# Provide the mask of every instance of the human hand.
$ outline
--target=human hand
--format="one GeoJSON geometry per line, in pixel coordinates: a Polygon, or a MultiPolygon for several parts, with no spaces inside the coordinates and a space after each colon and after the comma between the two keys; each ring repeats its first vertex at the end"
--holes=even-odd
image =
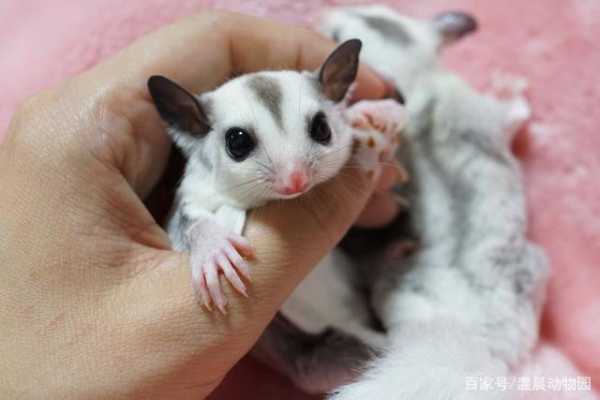
{"type": "MultiPolygon", "coordinates": [[[[153,74],[167,75],[195,92],[211,89],[234,74],[270,68],[316,68],[335,45],[308,31],[242,15],[209,12],[187,19],[145,37],[110,60],[30,100],[14,117],[5,143],[0,146],[0,266],[0,308],[1,398],[202,398],[214,389],[226,373],[249,349],[294,287],[355,221],[372,193],[374,184],[357,171],[349,172],[312,191],[306,198],[288,202],[282,207],[266,206],[251,214],[246,233],[257,250],[249,301],[229,292],[230,303],[227,318],[202,312],[191,289],[187,256],[171,251],[166,233],[157,225],[142,201],[157,183],[165,167],[171,145],[146,90],[146,79],[153,74]]],[[[362,68],[356,96],[376,99],[384,94],[384,85],[370,72],[362,68]]]]}

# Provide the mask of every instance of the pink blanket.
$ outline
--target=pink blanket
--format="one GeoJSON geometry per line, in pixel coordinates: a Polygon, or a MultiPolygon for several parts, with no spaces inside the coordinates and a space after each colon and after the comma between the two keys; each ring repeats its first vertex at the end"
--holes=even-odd
{"type": "MultiPolygon", "coordinates": [[[[383,1],[410,15],[427,16],[448,8],[468,10],[477,16],[482,30],[447,52],[447,63],[478,87],[485,88],[492,72],[496,70],[528,77],[534,116],[527,133],[519,138],[516,149],[524,165],[531,219],[531,237],[545,247],[551,259],[553,271],[543,323],[543,340],[530,363],[523,366],[523,375],[546,376],[545,390],[522,390],[523,397],[529,399],[593,399],[597,396],[589,391],[571,391],[566,378],[591,377],[592,385],[600,385],[600,179],[600,78],[600,0],[510,0],[499,2],[485,2],[476,0],[396,1],[383,1]],[[565,379],[565,387],[560,390],[550,390],[550,378],[565,379]]],[[[125,46],[138,36],[163,24],[206,7],[215,7],[268,16],[289,22],[304,23],[322,7],[343,4],[332,0],[285,1],[281,0],[204,0],[97,0],[93,1],[57,0],[50,2],[38,0],[2,0],[0,7],[0,140],[16,105],[28,96],[69,76],[86,69],[125,46]]],[[[282,378],[245,358],[212,398],[308,398],[297,392],[282,378]],[[250,387],[237,383],[254,382],[250,387]]]]}

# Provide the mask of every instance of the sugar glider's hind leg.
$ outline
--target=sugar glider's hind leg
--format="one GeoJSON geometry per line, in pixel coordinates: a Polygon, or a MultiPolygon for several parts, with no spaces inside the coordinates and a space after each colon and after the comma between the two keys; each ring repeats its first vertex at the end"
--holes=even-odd
{"type": "Polygon", "coordinates": [[[258,359],[286,375],[300,388],[306,392],[316,394],[328,392],[340,386],[355,380],[362,368],[369,361],[376,356],[376,351],[355,337],[334,329],[328,329],[319,334],[309,334],[299,329],[280,314],[278,314],[253,348],[252,354],[258,359]]]}

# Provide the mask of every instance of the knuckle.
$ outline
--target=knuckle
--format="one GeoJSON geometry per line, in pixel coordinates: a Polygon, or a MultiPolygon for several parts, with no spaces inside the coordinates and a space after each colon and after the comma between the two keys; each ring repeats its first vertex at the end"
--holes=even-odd
{"type": "Polygon", "coordinates": [[[11,117],[6,138],[3,144],[12,154],[18,154],[20,159],[27,160],[28,163],[38,163],[47,162],[48,157],[56,157],[58,153],[50,150],[56,148],[55,141],[52,140],[52,130],[55,129],[54,120],[50,115],[53,111],[49,105],[52,104],[49,97],[51,96],[50,91],[45,91],[37,94],[26,99],[20,104],[11,117]],[[40,152],[40,148],[44,150],[40,152]]]}
{"type": "Polygon", "coordinates": [[[203,12],[192,17],[196,23],[206,24],[210,27],[212,31],[226,32],[235,22],[240,16],[232,12],[221,10],[207,10],[203,12]]]}
{"type": "Polygon", "coordinates": [[[70,112],[70,103],[68,93],[68,84],[66,83],[55,88],[44,90],[24,100],[18,107],[14,113],[11,120],[7,140],[22,154],[41,154],[45,157],[56,157],[64,159],[68,149],[72,150],[75,146],[69,146],[76,143],[77,136],[72,134],[77,130],[70,112]],[[45,150],[40,153],[40,149],[45,150]]]}
{"type": "Polygon", "coordinates": [[[25,99],[17,108],[13,116],[13,120],[18,121],[27,121],[29,117],[35,114],[35,111],[38,106],[39,98],[36,94],[36,96],[32,96],[25,99]]]}
{"type": "Polygon", "coordinates": [[[52,96],[50,90],[44,90],[34,95],[27,97],[18,107],[14,115],[18,118],[24,118],[39,114],[45,108],[45,104],[49,101],[52,96]]]}
{"type": "Polygon", "coordinates": [[[48,95],[44,92],[43,92],[27,98],[17,107],[11,119],[11,130],[13,132],[18,132],[21,139],[25,133],[29,131],[28,127],[32,125],[45,111],[46,107],[45,102],[48,95]]]}

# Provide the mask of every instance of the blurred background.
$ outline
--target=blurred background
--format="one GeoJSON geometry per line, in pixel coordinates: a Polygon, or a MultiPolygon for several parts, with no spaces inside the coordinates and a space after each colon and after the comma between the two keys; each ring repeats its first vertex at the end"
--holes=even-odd
{"type": "MultiPolygon", "coordinates": [[[[600,384],[600,76],[600,0],[516,0],[494,1],[397,0],[381,1],[403,13],[426,18],[447,9],[468,11],[477,17],[481,30],[448,50],[444,56],[445,64],[483,91],[496,71],[522,76],[529,80],[528,96],[533,106],[533,119],[515,142],[515,151],[523,163],[530,214],[530,237],[548,251],[553,270],[543,322],[543,339],[534,358],[524,369],[538,374],[591,376],[597,388],[600,384]]],[[[0,141],[4,136],[12,114],[20,102],[38,91],[51,86],[102,61],[144,34],[176,19],[209,8],[225,9],[268,17],[295,24],[309,24],[317,13],[325,7],[355,4],[360,2],[321,0],[294,1],[272,0],[86,0],[1,0],[0,5],[0,141]]],[[[213,399],[268,399],[286,396],[287,400],[310,398],[295,391],[286,380],[249,359],[245,359],[232,372],[213,399]]],[[[576,394],[567,398],[582,399],[583,394],[576,394]]]]}

